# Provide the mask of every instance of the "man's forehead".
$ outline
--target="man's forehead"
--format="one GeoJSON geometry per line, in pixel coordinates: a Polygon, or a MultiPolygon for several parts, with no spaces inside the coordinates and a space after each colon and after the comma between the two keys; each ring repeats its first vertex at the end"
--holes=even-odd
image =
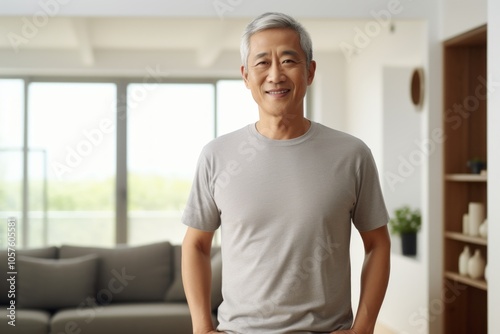
{"type": "Polygon", "coordinates": [[[272,39],[272,37],[287,35],[287,39],[292,40],[299,40],[299,34],[295,30],[288,28],[270,28],[268,29],[264,29],[256,32],[250,36],[250,43],[253,41],[257,40],[261,40],[272,39]]]}
{"type": "Polygon", "coordinates": [[[288,29],[280,28],[278,29],[268,29],[257,32],[250,37],[250,53],[254,57],[260,57],[268,55],[271,49],[277,50],[280,55],[298,55],[302,53],[302,50],[298,34],[294,30],[288,29]]]}

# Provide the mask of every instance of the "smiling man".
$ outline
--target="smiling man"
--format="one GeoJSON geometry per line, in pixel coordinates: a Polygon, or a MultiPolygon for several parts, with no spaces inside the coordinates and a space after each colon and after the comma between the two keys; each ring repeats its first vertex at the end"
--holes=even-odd
{"type": "Polygon", "coordinates": [[[259,118],[256,123],[214,140],[206,145],[201,153],[192,189],[182,221],[188,226],[182,249],[183,280],[192,318],[194,333],[265,334],[300,333],[372,333],[386,291],[389,275],[390,243],[386,225],[389,219],[380,188],[377,170],[369,148],[359,139],[304,118],[304,98],[308,87],[313,82],[316,66],[312,58],[312,44],[308,33],[295,19],[280,13],[265,13],[251,22],[244,33],[241,46],[242,61],[241,74],[258,106],[259,118]],[[222,236],[223,282],[223,301],[218,310],[218,327],[212,325],[210,309],[210,251],[214,232],[220,227],[222,236]],[[354,318],[351,307],[350,246],[351,225],[358,230],[364,243],[365,259],[361,277],[361,291],[358,309],[354,318]],[[249,142],[254,144],[251,156],[247,152],[249,142]]]}

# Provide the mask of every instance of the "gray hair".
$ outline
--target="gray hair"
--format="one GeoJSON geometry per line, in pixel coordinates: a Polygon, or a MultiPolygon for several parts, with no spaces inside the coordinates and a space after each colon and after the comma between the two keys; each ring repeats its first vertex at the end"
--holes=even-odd
{"type": "Polygon", "coordinates": [[[250,39],[253,34],[264,30],[276,28],[284,28],[291,29],[299,35],[300,45],[306,56],[306,63],[309,68],[313,56],[312,45],[312,41],[309,34],[303,26],[295,19],[283,13],[269,12],[261,15],[254,19],[246,28],[243,34],[240,47],[241,59],[243,65],[246,71],[248,68],[248,59],[250,48],[250,39]]]}

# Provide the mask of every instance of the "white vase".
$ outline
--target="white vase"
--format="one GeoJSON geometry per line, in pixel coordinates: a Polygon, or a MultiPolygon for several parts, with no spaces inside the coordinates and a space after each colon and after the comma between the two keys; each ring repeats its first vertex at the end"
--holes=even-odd
{"type": "Polygon", "coordinates": [[[468,271],[467,271],[469,276],[474,279],[479,279],[483,277],[486,264],[484,258],[483,258],[479,249],[476,249],[476,250],[473,256],[469,259],[468,264],[468,271]]]}
{"type": "Polygon", "coordinates": [[[479,235],[484,238],[487,238],[487,219],[485,219],[481,225],[479,227],[479,235]]]}
{"type": "Polygon", "coordinates": [[[484,205],[481,203],[476,202],[473,202],[469,203],[469,213],[468,211],[469,219],[469,235],[474,236],[479,236],[479,228],[480,224],[484,221],[485,217],[485,212],[484,205]]]}
{"type": "Polygon", "coordinates": [[[469,235],[469,216],[466,212],[464,215],[463,213],[462,226],[462,233],[465,235],[469,235]]]}
{"type": "Polygon", "coordinates": [[[470,259],[471,255],[470,250],[468,246],[465,246],[463,251],[462,252],[459,257],[459,261],[458,266],[459,270],[459,274],[462,275],[466,276],[468,273],[468,263],[470,259]]]}
{"type": "Polygon", "coordinates": [[[486,263],[484,271],[484,277],[487,282],[488,279],[488,267],[486,263]]]}

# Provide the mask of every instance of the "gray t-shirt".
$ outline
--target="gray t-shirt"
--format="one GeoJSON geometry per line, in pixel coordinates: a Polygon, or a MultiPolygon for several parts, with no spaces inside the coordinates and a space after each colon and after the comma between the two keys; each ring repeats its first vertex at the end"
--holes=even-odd
{"type": "Polygon", "coordinates": [[[352,324],[349,247],[350,243],[351,221],[359,231],[368,231],[385,225],[389,219],[381,192],[377,170],[370,150],[362,141],[350,135],[313,122],[309,130],[302,136],[288,140],[273,140],[260,135],[253,124],[232,133],[219,137],[205,146],[200,156],[192,190],[183,217],[183,223],[196,229],[211,231],[221,227],[221,246],[223,261],[223,301],[218,310],[219,330],[232,333],[327,333],[340,329],[348,329],[352,324]]]}

